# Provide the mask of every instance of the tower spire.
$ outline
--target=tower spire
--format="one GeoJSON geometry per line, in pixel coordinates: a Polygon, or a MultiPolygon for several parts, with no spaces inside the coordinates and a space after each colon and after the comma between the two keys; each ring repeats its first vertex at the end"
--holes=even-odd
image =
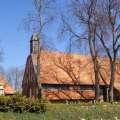
{"type": "Polygon", "coordinates": [[[36,33],[34,33],[31,38],[30,43],[30,54],[37,54],[39,50],[40,45],[39,44],[39,39],[40,39],[38,34],[36,33]]]}

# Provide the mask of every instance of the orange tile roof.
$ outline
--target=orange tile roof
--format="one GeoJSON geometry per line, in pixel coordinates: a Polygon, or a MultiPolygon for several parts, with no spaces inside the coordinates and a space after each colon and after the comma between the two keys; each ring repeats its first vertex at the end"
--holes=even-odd
{"type": "Polygon", "coordinates": [[[16,93],[15,89],[14,89],[9,85],[7,80],[5,80],[5,79],[1,74],[0,77],[0,85],[3,85],[4,89],[5,96],[7,93],[7,95],[10,94],[15,94],[16,93]]]}
{"type": "Polygon", "coordinates": [[[44,90],[43,91],[43,95],[45,95],[45,98],[49,100],[61,100],[59,99],[64,100],[77,100],[82,99],[80,100],[85,99],[87,99],[85,100],[90,99],[94,99],[95,95],[95,92],[91,90],[78,91],[76,90],[49,90],[51,89],[47,90],[46,89],[44,90]]]}
{"type": "Polygon", "coordinates": [[[4,88],[4,92],[6,95],[11,94],[15,94],[16,93],[15,89],[13,89],[10,85],[6,84],[4,88]]]}
{"type": "MultiPolygon", "coordinates": [[[[88,84],[86,85],[91,85],[95,84],[94,71],[92,62],[91,57],[86,55],[72,54],[67,54],[63,53],[55,52],[42,51],[40,55],[40,77],[41,75],[39,83],[54,84],[78,84],[83,85],[88,84]],[[69,76],[67,72],[72,72],[74,73],[72,77],[69,76]],[[65,69],[62,68],[63,66],[67,68],[65,69]],[[68,71],[69,68],[71,68],[71,71],[68,71]],[[71,78],[74,77],[73,79],[71,78]]],[[[99,58],[100,70],[102,74],[102,78],[100,80],[100,84],[103,85],[109,84],[110,75],[110,71],[109,62],[108,58],[99,58]]],[[[120,91],[120,60],[117,60],[117,68],[115,84],[114,85],[116,89],[120,91]]],[[[32,59],[34,64],[37,65],[37,55],[32,55],[32,59]]]]}

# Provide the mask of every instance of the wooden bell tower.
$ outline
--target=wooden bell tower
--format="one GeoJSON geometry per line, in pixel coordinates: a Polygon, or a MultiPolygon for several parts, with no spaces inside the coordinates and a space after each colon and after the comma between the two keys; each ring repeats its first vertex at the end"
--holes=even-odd
{"type": "Polygon", "coordinates": [[[35,33],[34,33],[31,38],[30,43],[30,54],[38,54],[39,48],[40,47],[39,42],[39,35],[35,33]]]}

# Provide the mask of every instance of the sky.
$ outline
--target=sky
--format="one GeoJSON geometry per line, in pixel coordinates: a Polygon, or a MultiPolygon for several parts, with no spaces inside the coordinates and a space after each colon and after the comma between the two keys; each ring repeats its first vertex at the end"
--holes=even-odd
{"type": "Polygon", "coordinates": [[[13,67],[21,67],[25,65],[27,56],[28,56],[29,52],[29,41],[32,33],[30,31],[26,31],[24,28],[24,26],[23,22],[25,18],[27,18],[28,13],[33,12],[34,10],[34,6],[32,2],[32,0],[0,0],[0,48],[2,48],[3,54],[3,59],[1,63],[0,64],[6,69],[13,67]]]}
{"type": "MultiPolygon", "coordinates": [[[[3,59],[1,63],[0,61],[0,66],[2,66],[5,70],[10,68],[19,67],[24,67],[26,63],[27,57],[29,54],[29,42],[32,35],[32,32],[30,31],[26,31],[25,29],[24,22],[23,22],[25,18],[27,18],[29,13],[34,13],[35,11],[33,0],[0,0],[0,48],[2,48],[3,52],[3,59]]],[[[47,34],[48,35],[46,40],[49,39],[50,47],[54,47],[58,49],[60,51],[64,51],[65,45],[65,43],[60,41],[58,41],[56,43],[57,38],[57,34],[54,33],[58,30],[58,24],[55,23],[53,24],[47,28],[46,32],[47,34]],[[60,42],[60,45],[59,43],[60,42]]],[[[63,3],[64,0],[61,1],[57,1],[58,3],[58,5],[64,5],[63,3]]]]}
{"type": "MultiPolygon", "coordinates": [[[[34,13],[35,11],[33,0],[0,0],[0,48],[2,48],[3,54],[3,59],[4,60],[0,61],[0,66],[1,66],[6,70],[10,68],[19,67],[24,67],[26,63],[27,57],[29,54],[29,42],[32,35],[32,31],[26,31],[25,28],[24,23],[24,19],[27,18],[29,13],[34,13]]],[[[61,51],[65,51],[66,49],[67,44],[66,40],[62,41],[58,39],[57,32],[59,28],[60,24],[59,26],[60,21],[58,20],[57,22],[51,23],[52,24],[48,27],[47,28],[45,32],[47,36],[46,40],[50,40],[49,41],[45,41],[50,44],[50,47],[56,50],[61,51]]],[[[58,0],[56,5],[60,6],[58,8],[58,10],[59,12],[63,10],[64,12],[65,8],[64,6],[65,1],[63,0],[58,0]]],[[[56,12],[54,11],[55,12],[57,16],[57,9],[56,12]]],[[[76,50],[78,49],[73,49],[76,50]]]]}

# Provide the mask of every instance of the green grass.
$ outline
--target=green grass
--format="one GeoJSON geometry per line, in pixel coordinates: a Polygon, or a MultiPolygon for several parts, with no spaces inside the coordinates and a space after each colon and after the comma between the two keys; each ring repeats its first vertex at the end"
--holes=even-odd
{"type": "Polygon", "coordinates": [[[118,104],[112,104],[114,105],[103,103],[105,104],[99,104],[95,106],[94,106],[90,104],[74,104],[70,105],[60,104],[48,104],[47,112],[44,114],[36,113],[21,113],[23,114],[18,113],[14,113],[10,112],[6,113],[0,113],[0,120],[82,120],[80,119],[85,118],[87,120],[94,120],[92,119],[100,120],[102,118],[104,120],[115,120],[115,118],[116,116],[119,120],[120,118],[120,103],[118,104]]]}

